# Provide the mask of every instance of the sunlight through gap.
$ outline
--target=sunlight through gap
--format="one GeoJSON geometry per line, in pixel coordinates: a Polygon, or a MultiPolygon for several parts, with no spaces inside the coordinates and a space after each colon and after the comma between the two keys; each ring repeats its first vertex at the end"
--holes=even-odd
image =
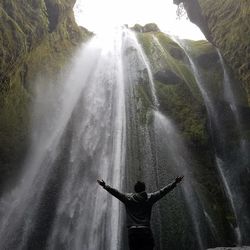
{"type": "Polygon", "coordinates": [[[194,40],[206,39],[199,28],[184,17],[178,19],[176,12],[177,6],[170,0],[125,0],[77,0],[74,8],[76,20],[78,24],[96,33],[105,32],[115,27],[127,24],[132,27],[136,23],[143,25],[153,22],[157,24],[161,31],[171,35],[194,40]]]}

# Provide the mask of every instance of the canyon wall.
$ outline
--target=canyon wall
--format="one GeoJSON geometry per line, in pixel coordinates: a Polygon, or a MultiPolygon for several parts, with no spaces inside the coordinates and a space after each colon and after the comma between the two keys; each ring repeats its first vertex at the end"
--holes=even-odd
{"type": "Polygon", "coordinates": [[[1,59],[0,66],[0,163],[0,179],[4,176],[11,174],[15,165],[19,166],[27,146],[26,144],[29,130],[29,104],[32,99],[32,84],[38,73],[48,77],[58,72],[67,61],[76,47],[83,41],[88,39],[92,34],[85,29],[77,26],[74,18],[73,7],[76,1],[44,0],[35,1],[29,0],[3,0],[0,4],[0,55],[1,59]]]}

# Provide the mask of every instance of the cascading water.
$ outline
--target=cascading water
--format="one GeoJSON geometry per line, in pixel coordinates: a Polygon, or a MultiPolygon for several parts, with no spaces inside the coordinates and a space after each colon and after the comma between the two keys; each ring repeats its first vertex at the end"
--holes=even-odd
{"type": "MultiPolygon", "coordinates": [[[[123,176],[126,170],[127,186],[131,187],[138,178],[144,179],[149,185],[149,190],[153,191],[159,188],[159,169],[155,165],[156,157],[152,148],[152,135],[146,121],[153,115],[146,111],[142,99],[137,93],[142,84],[147,89],[154,107],[158,106],[151,69],[145,55],[134,34],[126,29],[107,40],[102,40],[97,37],[81,48],[73,59],[68,71],[55,83],[49,83],[50,89],[38,87],[34,110],[33,133],[30,152],[27,158],[24,171],[15,189],[4,195],[1,200],[2,206],[0,236],[5,239],[0,243],[1,248],[22,249],[114,249],[120,248],[121,226],[118,202],[99,189],[95,179],[102,178],[115,187],[121,189],[123,176]],[[127,166],[123,166],[126,160],[127,166]]],[[[160,211],[156,209],[157,216],[154,221],[155,231],[158,235],[157,239],[161,239],[160,211]]],[[[43,86],[42,80],[37,86],[43,86]]],[[[165,249],[163,244],[160,249],[165,249]]],[[[159,240],[158,246],[162,245],[159,240]]]]}
{"type": "Polygon", "coordinates": [[[203,85],[202,82],[202,77],[197,67],[188,50],[188,46],[185,44],[184,40],[181,40],[175,37],[173,37],[174,41],[182,48],[186,55],[188,59],[195,78],[196,82],[204,100],[206,107],[207,111],[209,114],[209,115],[215,123],[216,126],[218,126],[218,118],[216,112],[214,108],[213,102],[210,97],[203,85]]]}
{"type": "Polygon", "coordinates": [[[235,118],[237,129],[239,130],[240,140],[240,148],[241,152],[240,153],[243,160],[243,161],[247,161],[248,157],[248,152],[246,143],[242,137],[243,132],[242,134],[243,129],[241,123],[239,114],[239,110],[238,110],[234,94],[232,88],[232,84],[227,67],[226,66],[223,58],[219,50],[217,48],[217,52],[219,56],[220,60],[221,66],[223,70],[224,82],[223,80],[224,92],[224,97],[225,99],[229,104],[235,118]]]}
{"type": "MultiPolygon", "coordinates": [[[[147,124],[151,118],[151,102],[153,107],[158,107],[158,102],[155,93],[152,74],[146,57],[136,38],[135,34],[128,30],[128,35],[125,40],[124,47],[124,65],[126,90],[127,124],[127,154],[126,158],[127,182],[127,188],[131,190],[134,184],[137,180],[144,180],[148,187],[148,191],[153,191],[159,188],[157,170],[155,167],[155,160],[154,151],[152,143],[152,137],[150,133],[150,129],[147,124]],[[144,89],[151,100],[150,104],[144,103],[144,99],[142,96],[144,89]]],[[[161,231],[159,217],[159,209],[154,210],[155,215],[153,220],[157,226],[153,229],[157,235],[156,240],[156,244],[159,249],[160,247],[160,240],[159,242],[161,231]]]]}
{"type": "MultiPolygon", "coordinates": [[[[155,111],[154,114],[155,119],[154,124],[156,132],[156,136],[159,147],[164,148],[163,152],[167,156],[165,160],[165,164],[169,167],[165,170],[162,168],[159,170],[160,174],[164,174],[165,171],[170,172],[174,173],[176,175],[185,175],[185,182],[183,182],[182,190],[184,194],[184,198],[186,202],[188,210],[192,219],[194,233],[197,240],[198,246],[194,246],[204,250],[207,243],[203,243],[208,235],[202,235],[202,232],[204,232],[206,227],[204,219],[203,209],[199,203],[199,200],[192,186],[193,179],[191,175],[192,171],[190,169],[189,165],[191,161],[186,148],[181,138],[175,128],[172,122],[158,111],[155,111]]],[[[161,159],[164,157],[160,157],[161,159]]]]}
{"type": "MultiPolygon", "coordinates": [[[[166,179],[169,179],[169,174],[174,176],[185,174],[185,182],[182,189],[183,193],[178,195],[177,199],[183,200],[182,196],[184,196],[185,204],[181,204],[182,202],[178,201],[174,201],[174,206],[179,205],[180,207],[184,206],[188,209],[192,222],[192,230],[195,235],[197,242],[191,247],[195,248],[204,249],[208,244],[207,240],[211,230],[207,224],[204,212],[198,197],[193,188],[191,182],[192,184],[191,169],[190,171],[188,161],[191,165],[191,160],[185,147],[172,122],[168,118],[158,111],[159,103],[155,92],[155,88],[151,70],[148,63],[148,60],[146,60],[141,48],[137,49],[140,53],[148,73],[150,84],[154,86],[151,87],[152,95],[155,99],[153,99],[153,103],[157,103],[153,112],[154,125],[153,126],[153,133],[151,133],[151,143],[155,149],[155,160],[154,167],[155,167],[157,187],[166,185],[166,179]],[[165,176],[164,181],[160,176],[165,176]],[[205,231],[205,235],[201,233],[205,231]],[[168,167],[163,166],[167,164],[168,167]]],[[[163,212],[159,207],[160,225],[160,232],[164,230],[165,223],[161,222],[164,217],[160,214],[163,212]]],[[[161,45],[155,36],[152,36],[156,44],[157,48],[163,50],[161,45]]],[[[190,246],[182,246],[183,250],[185,247],[189,248],[190,246]]],[[[139,47],[138,43],[136,43],[136,47],[139,47]]],[[[172,201],[176,199],[172,197],[172,201]]],[[[168,246],[171,244],[168,241],[168,246]]]]}
{"type": "MultiPolygon", "coordinates": [[[[235,128],[238,132],[239,147],[237,151],[237,161],[232,164],[230,168],[228,163],[218,158],[219,165],[226,166],[229,176],[230,186],[234,187],[233,188],[231,199],[233,200],[237,200],[236,204],[237,216],[239,223],[238,234],[243,234],[242,239],[238,242],[247,241],[249,237],[245,234],[250,230],[249,212],[249,208],[247,202],[244,198],[247,194],[240,188],[242,176],[245,176],[245,178],[248,178],[247,174],[249,166],[248,151],[248,147],[243,137],[243,127],[242,127],[240,114],[234,93],[232,89],[232,85],[233,83],[230,78],[228,70],[223,58],[219,50],[217,50],[223,72],[223,78],[224,95],[225,101],[229,104],[233,114],[235,121],[235,128]]],[[[230,189],[230,187],[226,187],[226,189],[230,189]]]]}
{"type": "MultiPolygon", "coordinates": [[[[138,42],[135,36],[133,38],[133,43],[137,51],[141,61],[145,68],[148,75],[148,79],[149,81],[152,98],[153,103],[156,107],[156,109],[159,105],[158,99],[157,98],[154,84],[153,77],[148,60],[142,48],[138,42]]],[[[132,32],[131,35],[132,36],[133,36],[132,32]]]]}
{"type": "MultiPolygon", "coordinates": [[[[122,229],[124,219],[119,206],[119,202],[96,185],[96,179],[102,178],[109,184],[122,190],[124,185],[127,191],[132,191],[133,184],[139,179],[145,180],[149,193],[167,184],[175,175],[184,175],[185,179],[180,188],[175,189],[153,209],[152,225],[155,236],[157,249],[204,249],[220,242],[217,225],[207,209],[195,178],[192,158],[173,122],[161,112],[152,70],[149,60],[134,33],[126,29],[117,29],[114,34],[108,34],[104,37],[96,36],[78,50],[67,70],[60,75],[55,83],[49,80],[47,85],[44,78],[38,79],[36,100],[34,100],[31,145],[24,169],[15,188],[5,192],[0,201],[0,249],[38,249],[107,250],[126,249],[126,242],[122,229]]],[[[234,183],[226,170],[228,163],[216,156],[217,164],[227,197],[237,221],[233,227],[240,243],[241,230],[247,232],[249,223],[241,223],[246,216],[245,209],[242,216],[239,215],[239,205],[244,206],[240,202],[236,204],[235,191],[231,187],[234,183]]],[[[202,83],[202,77],[197,66],[184,48],[187,55],[195,78],[206,105],[209,115],[217,130],[222,129],[215,105],[202,83]]],[[[155,50],[165,51],[157,37],[153,36],[155,50]]]]}
{"type": "Polygon", "coordinates": [[[31,150],[26,162],[25,170],[16,188],[4,196],[1,200],[1,208],[0,249],[118,249],[120,231],[118,226],[119,212],[118,202],[99,189],[95,179],[103,178],[117,188],[121,188],[121,179],[123,178],[125,154],[125,107],[124,86],[121,55],[122,51],[122,33],[118,32],[115,38],[105,42],[97,37],[92,39],[87,45],[82,47],[75,56],[68,72],[58,81],[58,89],[53,96],[50,91],[46,93],[50,95],[48,99],[45,94],[40,88],[34,110],[35,117],[31,150]],[[36,117],[43,115],[40,119],[36,117]]]}
{"type": "MultiPolygon", "coordinates": [[[[210,120],[210,122],[214,122],[215,126],[215,128],[220,130],[220,127],[218,119],[218,114],[216,113],[214,105],[202,83],[202,79],[197,67],[194,61],[190,55],[189,56],[188,50],[183,44],[178,41],[180,45],[181,45],[187,56],[189,60],[192,69],[198,86],[204,99],[204,100],[210,120]]],[[[227,196],[235,217],[236,217],[237,220],[237,213],[234,199],[231,199],[232,195],[231,189],[226,187],[229,187],[228,180],[225,173],[224,169],[223,169],[221,164],[219,164],[217,160],[216,162],[217,166],[220,176],[225,187],[225,189],[227,196]]],[[[235,237],[238,244],[241,244],[241,234],[239,230],[237,225],[235,228],[234,226],[235,237]]],[[[212,130],[212,127],[209,128],[212,130]]]]}
{"type": "MultiPolygon", "coordinates": [[[[243,194],[239,187],[240,183],[239,177],[241,173],[241,168],[242,167],[238,166],[241,159],[237,163],[233,163],[224,161],[216,154],[216,165],[218,169],[218,172],[224,186],[224,189],[234,214],[236,221],[234,225],[232,225],[235,235],[235,240],[239,246],[244,242],[248,242],[246,235],[246,233],[248,230],[248,213],[247,209],[242,208],[248,205],[243,205],[244,203],[243,194]]],[[[175,41],[182,47],[186,54],[189,60],[193,73],[202,95],[207,109],[208,115],[210,119],[214,126],[210,127],[212,133],[216,133],[215,143],[221,145],[224,158],[228,157],[229,152],[226,151],[226,147],[229,143],[224,135],[225,126],[222,120],[220,120],[220,115],[217,108],[215,103],[209,95],[209,92],[202,83],[202,77],[196,64],[189,53],[188,49],[188,45],[184,44],[184,41],[175,41]]],[[[221,61],[224,75],[224,82],[225,100],[231,104],[232,110],[235,117],[236,123],[238,125],[238,129],[240,129],[239,120],[239,116],[238,112],[236,108],[235,99],[232,91],[230,88],[229,77],[226,71],[224,66],[223,61],[221,61]]],[[[241,150],[242,152],[246,152],[248,150],[241,150]]],[[[220,55],[220,60],[223,59],[220,55]]]]}

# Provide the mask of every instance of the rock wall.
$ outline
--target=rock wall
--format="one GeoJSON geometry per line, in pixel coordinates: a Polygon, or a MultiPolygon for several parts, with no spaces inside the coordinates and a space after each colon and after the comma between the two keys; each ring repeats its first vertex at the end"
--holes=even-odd
{"type": "Polygon", "coordinates": [[[250,3],[246,0],[223,0],[219,1],[215,0],[174,0],[174,3],[178,4],[183,2],[185,8],[191,21],[198,25],[209,41],[219,48],[221,52],[238,77],[241,81],[248,95],[248,104],[250,100],[250,39],[249,41],[250,33],[250,27],[249,23],[250,15],[250,3]]]}
{"type": "Polygon", "coordinates": [[[75,0],[39,0],[35,1],[31,0],[4,0],[0,2],[0,55],[1,59],[0,64],[0,167],[0,183],[2,183],[1,179],[12,173],[14,166],[19,166],[26,149],[26,143],[28,135],[29,117],[28,109],[30,100],[32,99],[31,84],[39,71],[48,76],[60,70],[71,54],[74,48],[82,41],[88,39],[92,34],[85,29],[77,26],[74,19],[73,8],[75,0]]]}
{"type": "MultiPolygon", "coordinates": [[[[195,179],[196,191],[198,192],[200,197],[218,230],[217,235],[220,242],[225,242],[230,246],[232,236],[229,229],[229,224],[233,222],[233,217],[228,206],[225,198],[215,169],[214,148],[210,131],[210,124],[205,104],[195,78],[188,59],[183,49],[169,36],[160,32],[155,29],[149,32],[142,29],[137,29],[137,37],[149,61],[155,84],[156,93],[159,101],[159,110],[174,122],[186,144],[192,156],[192,169],[195,179]]],[[[223,73],[216,48],[206,41],[196,41],[184,40],[183,42],[190,48],[190,52],[194,61],[199,65],[199,71],[205,76],[202,82],[215,102],[223,103],[223,73]]],[[[138,91],[144,102],[142,106],[151,108],[153,104],[147,104],[150,97],[147,90],[147,79],[138,84],[138,91]]],[[[184,242],[190,242],[188,234],[173,235],[172,231],[168,231],[168,241],[167,245],[174,250],[179,238],[186,237],[184,242]]],[[[236,141],[234,141],[232,135],[235,132],[228,126],[227,132],[232,138],[230,145],[236,145],[236,141]]],[[[213,246],[217,246],[212,239],[208,239],[208,245],[213,246]]],[[[193,246],[183,246],[183,249],[198,249],[193,246]]],[[[172,229],[176,226],[169,221],[168,222],[172,229]]],[[[242,97],[240,99],[246,103],[246,98],[242,97]]],[[[167,230],[163,224],[162,230],[167,230]]]]}

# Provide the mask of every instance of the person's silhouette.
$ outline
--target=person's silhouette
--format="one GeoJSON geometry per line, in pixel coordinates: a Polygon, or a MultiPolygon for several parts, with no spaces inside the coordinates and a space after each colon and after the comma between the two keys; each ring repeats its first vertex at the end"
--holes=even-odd
{"type": "Polygon", "coordinates": [[[152,250],[154,247],[154,241],[152,233],[150,226],[150,221],[152,208],[153,204],[159,200],[169,192],[176,187],[176,186],[183,178],[183,176],[178,176],[173,182],[161,189],[153,193],[146,193],[146,187],[144,182],[137,181],[134,187],[135,193],[122,193],[115,189],[105,184],[104,180],[96,180],[100,185],[111,194],[125,204],[127,215],[127,224],[130,250],[152,250]]]}

